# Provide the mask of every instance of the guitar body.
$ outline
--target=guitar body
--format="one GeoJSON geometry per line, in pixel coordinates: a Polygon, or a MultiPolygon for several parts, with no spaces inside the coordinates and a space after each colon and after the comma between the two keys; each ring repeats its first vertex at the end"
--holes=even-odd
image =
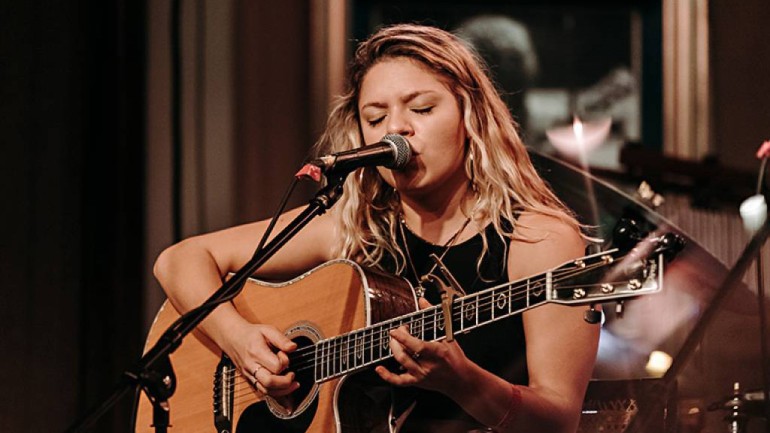
{"type": "MultiPolygon", "coordinates": [[[[224,431],[265,433],[282,432],[320,433],[336,432],[353,433],[377,430],[388,431],[387,425],[390,394],[370,369],[357,373],[331,379],[319,384],[313,382],[313,372],[298,377],[304,396],[294,403],[295,410],[290,412],[274,399],[262,395],[237,371],[234,377],[222,375],[215,394],[216,375],[223,364],[232,369],[232,364],[217,346],[197,328],[184,339],[180,346],[170,357],[176,376],[176,391],[169,401],[171,431],[206,433],[224,431]],[[215,415],[220,423],[215,426],[215,415]],[[372,424],[376,420],[382,427],[372,424]]],[[[243,317],[254,323],[273,324],[301,346],[311,348],[315,341],[339,335],[415,311],[418,303],[410,285],[404,280],[363,269],[351,261],[338,260],[324,264],[288,282],[279,284],[249,280],[233,303],[243,317]]],[[[149,332],[145,351],[152,347],[166,329],[180,316],[167,300],[159,312],[149,332]]],[[[136,433],[152,433],[152,405],[143,393],[138,402],[135,429],[136,433]]]]}

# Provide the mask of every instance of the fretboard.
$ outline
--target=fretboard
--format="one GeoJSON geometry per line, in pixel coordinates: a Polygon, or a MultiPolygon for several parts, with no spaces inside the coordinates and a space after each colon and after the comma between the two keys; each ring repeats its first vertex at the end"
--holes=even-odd
{"type": "MultiPolygon", "coordinates": [[[[440,305],[421,310],[315,343],[314,358],[314,374],[317,384],[364,368],[392,357],[389,332],[401,326],[408,326],[410,334],[425,341],[436,341],[446,338],[444,314],[440,305]]],[[[551,271],[534,277],[486,289],[476,293],[454,299],[452,306],[452,319],[454,334],[461,334],[493,322],[509,317],[546,302],[547,298],[546,294],[551,285],[551,271]]]]}

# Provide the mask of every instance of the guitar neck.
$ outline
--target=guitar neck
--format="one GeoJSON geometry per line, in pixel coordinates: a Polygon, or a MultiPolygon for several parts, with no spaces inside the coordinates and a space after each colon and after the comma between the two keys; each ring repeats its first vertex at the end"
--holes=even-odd
{"type": "MultiPolygon", "coordinates": [[[[439,305],[424,309],[345,334],[328,339],[319,341],[315,345],[315,374],[316,382],[323,382],[364,368],[392,357],[389,344],[390,339],[389,332],[401,326],[407,326],[411,335],[426,341],[437,341],[446,338],[444,313],[439,305]]],[[[465,333],[482,326],[520,313],[547,301],[547,294],[551,286],[552,274],[550,271],[541,275],[491,288],[455,299],[451,307],[454,333],[465,333]]]]}
{"type": "MultiPolygon", "coordinates": [[[[454,299],[451,306],[451,320],[453,332],[457,334],[466,333],[481,326],[516,315],[547,302],[583,305],[635,297],[660,291],[662,286],[663,264],[667,249],[676,242],[665,234],[656,242],[649,245],[662,245],[651,251],[633,249],[630,253],[623,253],[615,249],[591,255],[568,262],[559,267],[535,276],[483,290],[473,294],[454,299]]],[[[314,380],[319,383],[350,373],[392,357],[389,332],[401,326],[407,326],[412,335],[425,341],[436,341],[446,338],[446,323],[441,305],[432,307],[378,323],[352,332],[316,342],[313,349],[314,380]]]]}

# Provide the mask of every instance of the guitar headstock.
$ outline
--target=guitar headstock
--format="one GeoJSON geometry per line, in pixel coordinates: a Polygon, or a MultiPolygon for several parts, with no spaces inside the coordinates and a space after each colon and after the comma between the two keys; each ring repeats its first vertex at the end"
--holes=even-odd
{"type": "Polygon", "coordinates": [[[639,241],[631,248],[616,248],[571,261],[551,271],[551,283],[547,301],[564,304],[586,304],[591,305],[609,301],[618,301],[643,295],[655,293],[662,289],[664,263],[671,260],[683,248],[684,243],[681,237],[670,232],[659,236],[649,236],[639,241]]]}

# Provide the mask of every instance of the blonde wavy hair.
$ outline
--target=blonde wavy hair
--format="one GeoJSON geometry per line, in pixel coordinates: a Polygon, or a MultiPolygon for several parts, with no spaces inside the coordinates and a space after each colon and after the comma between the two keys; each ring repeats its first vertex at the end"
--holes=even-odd
{"type": "MultiPolygon", "coordinates": [[[[316,153],[322,154],[347,150],[365,145],[361,131],[358,103],[363,78],[374,65],[383,60],[404,57],[420,63],[439,77],[456,96],[467,135],[465,170],[476,199],[470,214],[476,219],[491,222],[501,238],[513,239],[517,214],[527,211],[553,216],[579,230],[580,226],[572,214],[537,174],[518,133],[516,123],[487,73],[483,62],[477,54],[460,39],[447,31],[423,25],[400,24],[382,28],[359,45],[349,67],[347,90],[334,104],[324,132],[316,145],[316,153]]],[[[339,255],[369,266],[379,267],[386,254],[394,259],[398,273],[405,267],[404,253],[395,243],[400,214],[399,194],[381,178],[376,169],[366,168],[350,175],[345,182],[343,195],[332,212],[339,221],[339,255]]],[[[484,235],[484,252],[488,244],[484,235]]]]}

